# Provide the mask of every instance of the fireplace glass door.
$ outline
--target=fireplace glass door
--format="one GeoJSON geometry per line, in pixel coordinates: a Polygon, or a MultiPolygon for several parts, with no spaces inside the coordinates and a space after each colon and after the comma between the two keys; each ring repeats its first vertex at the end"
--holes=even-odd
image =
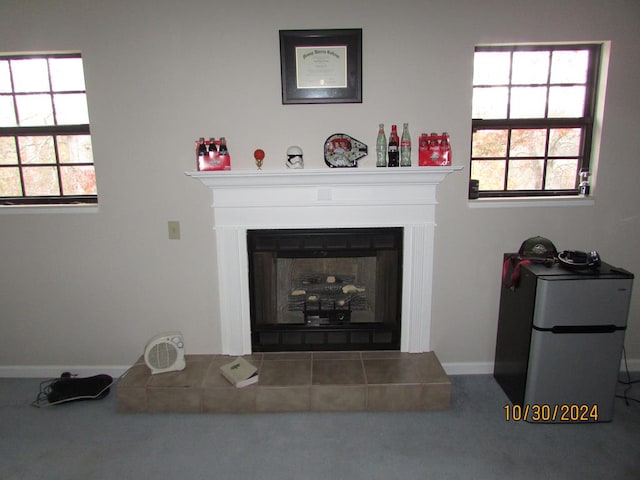
{"type": "Polygon", "coordinates": [[[252,350],[257,351],[327,350],[399,349],[401,319],[400,308],[402,277],[402,228],[360,228],[354,229],[248,230],[249,278],[251,308],[252,350]]]}

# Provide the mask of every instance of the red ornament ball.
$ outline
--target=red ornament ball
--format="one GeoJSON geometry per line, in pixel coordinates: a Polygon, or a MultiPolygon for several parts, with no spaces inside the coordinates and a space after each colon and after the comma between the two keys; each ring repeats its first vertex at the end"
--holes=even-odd
{"type": "Polygon", "coordinates": [[[265,157],[265,152],[261,149],[256,149],[254,152],[254,158],[257,160],[263,160],[265,157]]]}

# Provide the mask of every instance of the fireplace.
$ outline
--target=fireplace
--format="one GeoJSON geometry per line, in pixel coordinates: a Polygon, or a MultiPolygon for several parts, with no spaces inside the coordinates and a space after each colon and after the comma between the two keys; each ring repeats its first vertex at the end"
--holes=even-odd
{"type": "Polygon", "coordinates": [[[403,228],[386,228],[300,229],[251,230],[247,232],[252,351],[363,350],[400,350],[403,228]]]}
{"type": "MultiPolygon", "coordinates": [[[[249,256],[248,233],[255,230],[338,229],[361,228],[367,229],[392,228],[402,229],[401,284],[399,306],[400,324],[398,332],[390,333],[400,337],[399,347],[401,352],[416,353],[430,351],[432,278],[436,219],[436,188],[447,176],[463,167],[432,167],[324,169],[200,172],[186,172],[191,177],[199,180],[210,189],[212,196],[213,228],[215,232],[215,252],[216,270],[211,276],[217,278],[219,311],[211,314],[219,324],[220,339],[212,339],[213,352],[234,355],[250,354],[253,350],[252,341],[251,300],[249,280],[249,256]]],[[[323,316],[318,313],[316,323],[321,324],[323,316]]],[[[323,325],[317,325],[321,332],[330,328],[323,325]]],[[[329,278],[341,273],[325,272],[329,278]]],[[[388,344],[398,342],[394,337],[388,344]]]]}

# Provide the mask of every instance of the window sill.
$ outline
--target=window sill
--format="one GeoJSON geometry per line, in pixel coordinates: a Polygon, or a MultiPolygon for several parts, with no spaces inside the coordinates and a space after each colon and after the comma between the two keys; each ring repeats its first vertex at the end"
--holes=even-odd
{"type": "Polygon", "coordinates": [[[99,209],[98,204],[75,204],[71,205],[6,205],[0,206],[0,215],[9,214],[66,214],[70,213],[75,214],[79,213],[83,214],[88,213],[98,213],[99,209]]]}
{"type": "Polygon", "coordinates": [[[577,207],[592,206],[596,203],[593,197],[575,196],[568,196],[564,197],[531,197],[509,198],[484,198],[468,200],[468,204],[469,208],[515,208],[538,207],[577,207]]]}

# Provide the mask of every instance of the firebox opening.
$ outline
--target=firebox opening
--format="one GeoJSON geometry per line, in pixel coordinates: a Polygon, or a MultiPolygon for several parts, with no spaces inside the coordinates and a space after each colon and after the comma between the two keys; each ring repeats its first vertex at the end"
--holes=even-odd
{"type": "Polygon", "coordinates": [[[249,256],[249,282],[251,305],[251,334],[253,351],[400,349],[403,228],[354,228],[342,229],[250,230],[246,233],[249,256]]]}

